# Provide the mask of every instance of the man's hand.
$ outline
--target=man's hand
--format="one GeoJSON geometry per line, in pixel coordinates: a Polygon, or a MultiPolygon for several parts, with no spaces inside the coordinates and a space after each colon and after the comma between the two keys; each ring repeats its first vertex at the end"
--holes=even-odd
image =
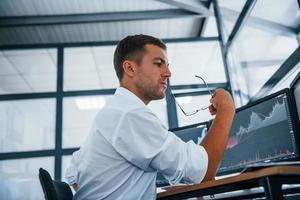
{"type": "Polygon", "coordinates": [[[222,89],[217,89],[213,94],[211,99],[210,100],[211,104],[209,107],[209,111],[211,114],[212,115],[216,115],[218,111],[223,110],[227,112],[234,112],[235,108],[234,109],[234,104],[232,98],[228,92],[226,90],[222,89]]]}
{"type": "Polygon", "coordinates": [[[77,191],[78,190],[78,186],[77,183],[75,183],[71,185],[74,190],[77,191]]]}

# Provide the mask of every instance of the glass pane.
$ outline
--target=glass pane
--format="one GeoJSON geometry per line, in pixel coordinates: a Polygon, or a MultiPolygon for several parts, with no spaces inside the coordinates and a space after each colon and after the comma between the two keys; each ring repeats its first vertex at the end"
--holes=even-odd
{"type": "Polygon", "coordinates": [[[107,95],[103,96],[94,96],[76,97],[72,97],[64,98],[63,103],[63,148],[74,147],[79,147],[84,141],[84,140],[88,134],[91,127],[94,119],[97,113],[105,104],[107,100],[111,95],[107,95]]]}
{"type": "Polygon", "coordinates": [[[118,87],[119,83],[113,66],[113,57],[115,46],[104,46],[100,47],[95,47],[73,48],[66,48],[64,52],[64,90],[80,90],[95,89],[114,88],[118,87]]]}
{"type": "Polygon", "coordinates": [[[295,78],[299,72],[300,70],[300,63],[298,63],[289,73],[284,76],[276,86],[272,88],[268,94],[274,93],[280,90],[285,88],[289,88],[292,82],[295,78]]]}
{"type": "Polygon", "coordinates": [[[167,110],[166,105],[166,100],[164,99],[160,100],[151,101],[147,106],[152,110],[152,112],[156,114],[156,115],[167,128],[169,127],[168,124],[167,110]]]}
{"type": "Polygon", "coordinates": [[[216,22],[216,18],[214,17],[214,13],[213,6],[211,6],[210,9],[211,13],[213,13],[213,15],[208,17],[208,18],[204,19],[207,20],[203,23],[205,23],[203,27],[204,28],[203,32],[203,36],[206,37],[211,37],[218,36],[218,34],[216,22]]]}
{"type": "Polygon", "coordinates": [[[272,65],[281,65],[284,61],[298,46],[297,39],[279,35],[277,35],[261,30],[248,27],[244,27],[236,42],[235,43],[235,47],[240,50],[237,52],[242,61],[273,61],[274,64],[272,65]],[[274,61],[280,61],[276,64],[274,61]]]}
{"type": "Polygon", "coordinates": [[[38,176],[39,172],[39,168],[41,167],[47,170],[50,174],[53,179],[54,175],[54,157],[44,157],[42,158],[19,159],[17,160],[8,160],[0,161],[0,195],[1,199],[10,200],[33,200],[44,199],[44,195],[39,180],[38,176]]]}
{"type": "Polygon", "coordinates": [[[225,42],[228,38],[228,37],[232,31],[233,28],[243,8],[246,1],[244,0],[235,1],[229,0],[220,0],[218,1],[220,13],[222,18],[222,22],[225,39],[225,42]]]}
{"type": "Polygon", "coordinates": [[[35,150],[52,149],[54,148],[55,132],[55,99],[40,99],[36,100],[26,100],[4,101],[0,101],[0,152],[7,152],[28,151],[35,150]]]}
{"type": "Polygon", "coordinates": [[[261,1],[257,1],[257,2],[254,9],[251,14],[253,16],[261,18],[270,21],[278,23],[284,25],[292,27],[297,27],[299,24],[299,6],[297,0],[286,0],[282,1],[278,0],[277,1],[271,0],[265,0],[261,1]]]}
{"type": "Polygon", "coordinates": [[[237,67],[241,68],[243,72],[243,76],[246,81],[249,95],[254,96],[263,85],[274,73],[281,65],[293,52],[298,46],[297,39],[280,35],[276,35],[272,33],[250,27],[246,25],[243,29],[233,45],[232,52],[236,55],[237,61],[237,67]]]}
{"type": "Polygon", "coordinates": [[[188,43],[168,43],[168,56],[170,64],[170,68],[172,73],[170,80],[171,85],[192,84],[202,84],[199,79],[194,76],[196,74],[201,76],[205,79],[207,83],[213,83],[226,82],[226,78],[220,49],[219,42],[192,42],[188,43]]]}
{"type": "Polygon", "coordinates": [[[243,70],[245,77],[247,81],[247,87],[249,91],[250,96],[254,96],[262,87],[267,80],[279,69],[279,66],[264,66],[256,65],[258,66],[248,67],[243,70]],[[255,76],[252,75],[255,74],[255,76]]]}
{"type": "Polygon", "coordinates": [[[38,50],[12,50],[0,51],[0,94],[17,93],[25,93],[44,92],[55,91],[56,89],[57,58],[57,49],[40,49],[38,50]]]}
{"type": "MultiPolygon", "coordinates": [[[[202,95],[200,96],[192,96],[176,97],[177,101],[184,110],[186,112],[192,112],[202,107],[206,107],[211,104],[209,102],[210,98],[210,95],[202,95]]],[[[210,114],[208,110],[208,109],[199,112],[191,116],[185,116],[177,105],[176,105],[179,127],[193,124],[201,122],[207,121],[213,118],[210,114]]]]}
{"type": "Polygon", "coordinates": [[[249,102],[250,98],[248,93],[247,84],[247,83],[244,77],[243,68],[236,66],[239,66],[239,62],[237,58],[237,56],[233,51],[229,51],[228,54],[227,58],[228,64],[228,70],[230,74],[231,80],[231,88],[233,95],[234,102],[236,107],[240,107],[244,105],[249,102]]]}

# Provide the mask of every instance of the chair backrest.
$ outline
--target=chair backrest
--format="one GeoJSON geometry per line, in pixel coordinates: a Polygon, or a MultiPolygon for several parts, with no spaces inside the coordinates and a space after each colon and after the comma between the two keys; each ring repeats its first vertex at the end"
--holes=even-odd
{"type": "Polygon", "coordinates": [[[64,182],[58,181],[53,181],[51,177],[47,170],[40,168],[39,171],[39,177],[40,181],[45,197],[46,200],[72,200],[73,196],[73,194],[68,184],[64,182]]]}

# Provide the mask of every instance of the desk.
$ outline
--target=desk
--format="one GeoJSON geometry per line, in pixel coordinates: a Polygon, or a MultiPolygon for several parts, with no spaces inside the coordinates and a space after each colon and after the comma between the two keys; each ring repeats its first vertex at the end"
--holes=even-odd
{"type": "Polygon", "coordinates": [[[192,185],[184,186],[179,186],[169,187],[166,192],[162,192],[157,195],[157,199],[183,199],[193,197],[198,197],[239,190],[248,189],[256,187],[264,187],[264,195],[270,200],[283,200],[283,191],[281,186],[284,184],[296,184],[300,183],[300,166],[274,166],[240,174],[240,175],[235,176],[218,180],[214,180],[192,185]]]}

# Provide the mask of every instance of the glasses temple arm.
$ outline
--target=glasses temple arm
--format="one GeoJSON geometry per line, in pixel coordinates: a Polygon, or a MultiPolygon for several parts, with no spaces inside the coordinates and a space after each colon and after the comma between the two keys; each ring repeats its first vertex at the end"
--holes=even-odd
{"type": "Polygon", "coordinates": [[[211,96],[213,96],[212,92],[209,88],[205,80],[201,77],[197,75],[195,75],[195,77],[200,78],[204,83],[207,88],[207,89],[211,96]]]}
{"type": "Polygon", "coordinates": [[[177,101],[174,95],[171,91],[170,89],[170,93],[174,100],[176,105],[177,105],[184,114],[184,115],[188,115],[187,114],[180,105],[177,101]]]}

